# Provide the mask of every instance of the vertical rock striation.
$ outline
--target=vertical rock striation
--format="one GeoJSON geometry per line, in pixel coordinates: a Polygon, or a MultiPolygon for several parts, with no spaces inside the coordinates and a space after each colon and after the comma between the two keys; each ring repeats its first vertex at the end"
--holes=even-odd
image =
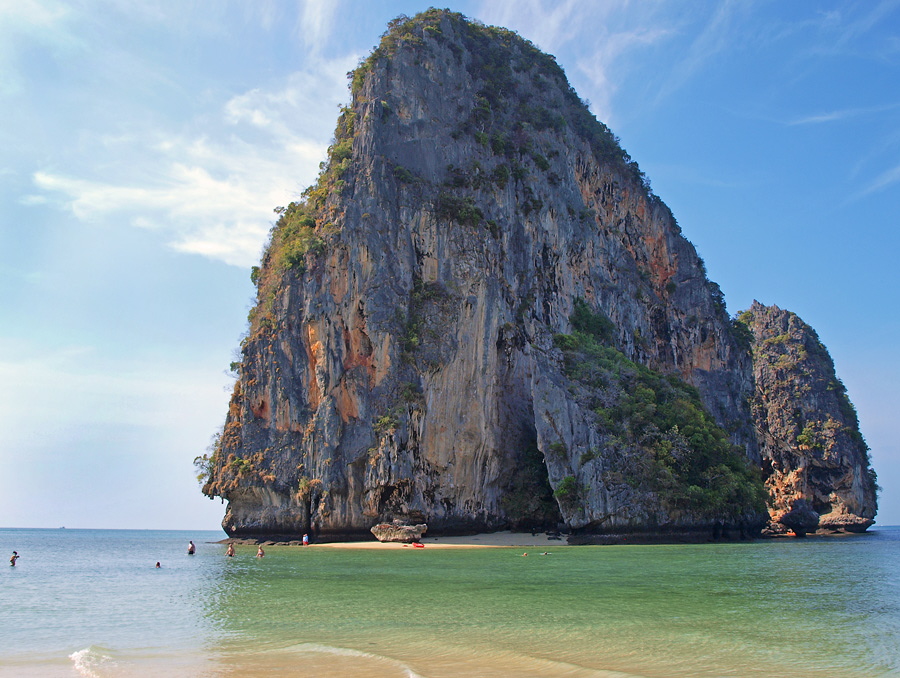
{"type": "MultiPolygon", "coordinates": [[[[695,250],[614,135],[588,112],[553,59],[510,31],[483,26],[446,11],[430,10],[413,18],[394,21],[377,49],[351,76],[352,102],[343,111],[319,182],[281,212],[255,279],[259,290],[226,423],[207,465],[204,493],[229,500],[223,527],[232,535],[318,533],[321,539],[368,535],[372,525],[397,519],[428,524],[429,534],[560,525],[582,531],[705,530],[718,523],[763,524],[762,484],[751,469],[775,454],[767,439],[760,445],[750,407],[755,389],[753,360],[695,250]]],[[[875,505],[849,506],[854,515],[872,514],[875,505]]]]}

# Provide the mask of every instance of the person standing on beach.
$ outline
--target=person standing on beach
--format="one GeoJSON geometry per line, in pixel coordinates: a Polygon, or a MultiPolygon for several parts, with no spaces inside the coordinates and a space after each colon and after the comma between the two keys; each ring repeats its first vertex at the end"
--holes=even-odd
{"type": "Polygon", "coordinates": [[[195,553],[195,546],[192,540],[189,543],[188,549],[187,551],[188,555],[194,555],[195,553]]]}
{"type": "Polygon", "coordinates": [[[303,534],[302,538],[302,542],[303,546],[308,546],[309,544],[309,539],[308,534],[303,534]]]}
{"type": "Polygon", "coordinates": [[[233,544],[229,544],[225,555],[228,557],[234,557],[235,553],[235,550],[233,544]]]}
{"type": "Polygon", "coordinates": [[[16,561],[18,560],[20,556],[18,555],[17,551],[13,551],[12,555],[10,559],[10,565],[14,567],[16,565],[16,561]]]}

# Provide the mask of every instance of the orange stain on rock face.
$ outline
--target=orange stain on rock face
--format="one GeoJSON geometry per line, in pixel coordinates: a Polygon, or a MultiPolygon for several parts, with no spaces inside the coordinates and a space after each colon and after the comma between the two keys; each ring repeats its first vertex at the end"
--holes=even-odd
{"type": "Polygon", "coordinates": [[[322,396],[317,377],[317,369],[320,363],[324,362],[324,348],[322,342],[319,340],[317,331],[314,325],[310,324],[307,327],[307,358],[309,367],[308,394],[308,398],[309,404],[312,409],[316,409],[321,402],[322,396]]]}
{"type": "Polygon", "coordinates": [[[258,400],[251,402],[250,408],[254,416],[261,419],[268,420],[270,415],[270,408],[268,399],[264,397],[260,397],[258,400]]]}
{"type": "Polygon", "coordinates": [[[334,393],[335,407],[343,422],[348,423],[351,418],[358,418],[359,412],[356,394],[352,387],[348,387],[347,381],[342,380],[338,386],[334,393]]]}

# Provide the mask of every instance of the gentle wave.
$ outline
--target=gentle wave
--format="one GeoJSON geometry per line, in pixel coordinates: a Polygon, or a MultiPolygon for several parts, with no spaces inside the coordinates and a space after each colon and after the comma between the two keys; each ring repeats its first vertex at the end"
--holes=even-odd
{"type": "Polygon", "coordinates": [[[536,667],[545,668],[553,675],[566,676],[570,676],[573,678],[647,678],[644,676],[632,673],[627,673],[619,671],[602,669],[594,669],[567,662],[525,655],[536,667]]]}
{"type": "MultiPolygon", "coordinates": [[[[509,667],[509,660],[513,660],[513,664],[520,663],[529,667],[529,675],[565,676],[569,678],[645,678],[641,675],[613,670],[595,669],[582,666],[572,663],[505,651],[494,651],[481,658],[487,660],[491,668],[483,667],[494,676],[501,667],[509,667]]],[[[303,643],[285,648],[285,652],[310,655],[317,654],[372,660],[395,667],[407,678],[425,678],[401,660],[370,652],[343,647],[337,647],[316,643],[303,643]]]]}
{"type": "Polygon", "coordinates": [[[425,678],[401,661],[393,658],[369,652],[347,648],[335,647],[314,643],[304,643],[285,648],[285,650],[304,654],[325,654],[343,657],[349,657],[375,660],[393,665],[403,672],[405,678],[425,678]]]}
{"type": "Polygon", "coordinates": [[[73,667],[77,673],[85,678],[102,678],[108,669],[116,668],[117,664],[110,655],[105,654],[106,650],[95,646],[91,646],[73,653],[69,656],[73,663],[73,667]]]}

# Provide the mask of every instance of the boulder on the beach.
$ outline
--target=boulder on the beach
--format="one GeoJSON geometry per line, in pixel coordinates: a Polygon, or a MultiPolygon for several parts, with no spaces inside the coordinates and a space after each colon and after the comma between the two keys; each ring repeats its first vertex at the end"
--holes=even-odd
{"type": "Polygon", "coordinates": [[[779,518],[778,522],[789,528],[796,536],[801,537],[805,536],[809,532],[814,532],[817,528],[819,524],[820,516],[817,512],[813,510],[809,503],[803,499],[798,499],[793,504],[791,510],[786,513],[779,518]]]}
{"type": "Polygon", "coordinates": [[[371,528],[373,535],[381,542],[393,542],[410,543],[417,542],[427,530],[427,524],[408,525],[400,523],[396,521],[392,523],[383,523],[376,525],[371,528]]]}

